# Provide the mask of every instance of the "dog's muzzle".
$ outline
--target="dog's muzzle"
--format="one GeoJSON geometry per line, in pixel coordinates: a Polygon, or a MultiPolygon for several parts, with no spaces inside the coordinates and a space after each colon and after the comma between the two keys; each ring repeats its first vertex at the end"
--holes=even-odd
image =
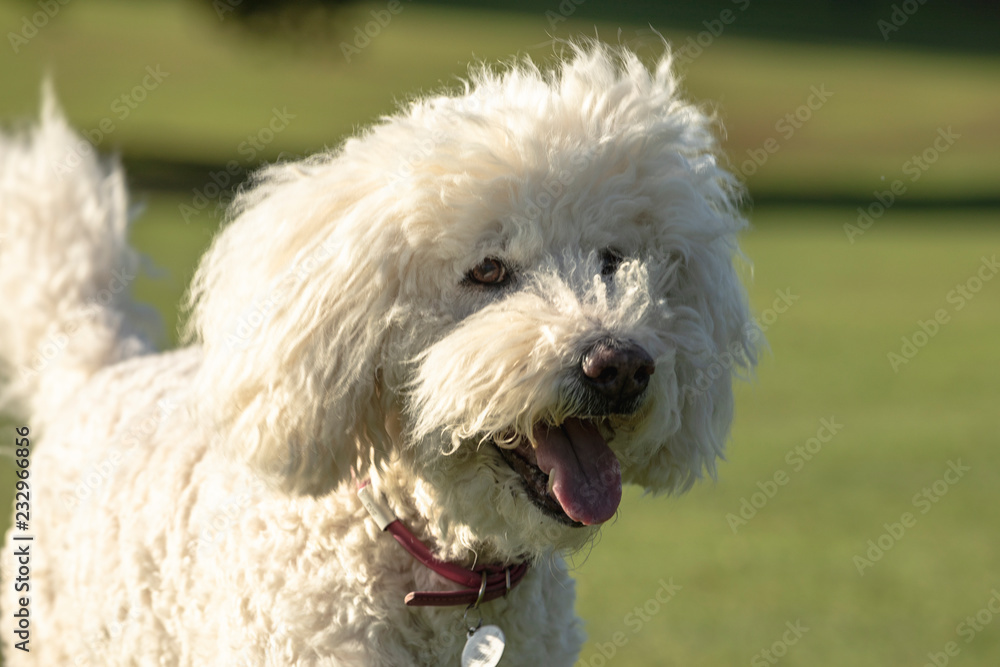
{"type": "Polygon", "coordinates": [[[535,424],[531,438],[522,438],[511,447],[499,447],[504,460],[521,476],[526,493],[533,503],[556,520],[575,526],[600,524],[614,516],[621,499],[622,488],[620,467],[617,457],[608,445],[602,424],[607,416],[632,414],[640,406],[655,366],[652,357],[636,343],[605,338],[592,344],[580,358],[576,380],[582,397],[581,416],[569,417],[559,425],[535,424]]]}

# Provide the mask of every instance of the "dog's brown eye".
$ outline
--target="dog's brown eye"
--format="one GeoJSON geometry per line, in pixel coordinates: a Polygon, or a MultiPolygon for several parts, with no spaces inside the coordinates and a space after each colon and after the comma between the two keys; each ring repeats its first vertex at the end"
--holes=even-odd
{"type": "Polygon", "coordinates": [[[609,248],[601,251],[601,256],[602,264],[601,275],[606,277],[613,275],[624,260],[624,256],[616,250],[609,248]]]}
{"type": "Polygon", "coordinates": [[[494,258],[486,258],[472,269],[468,275],[469,280],[478,284],[490,286],[500,286],[506,283],[509,278],[509,273],[507,268],[501,260],[494,258]]]}

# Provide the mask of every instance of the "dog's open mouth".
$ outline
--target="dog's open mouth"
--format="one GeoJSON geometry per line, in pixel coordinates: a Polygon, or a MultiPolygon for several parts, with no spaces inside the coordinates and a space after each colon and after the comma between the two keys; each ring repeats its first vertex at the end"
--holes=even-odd
{"type": "Polygon", "coordinates": [[[621,499],[622,487],[619,461],[606,442],[595,421],[571,417],[558,426],[539,424],[533,430],[534,448],[527,438],[520,439],[514,447],[498,447],[507,464],[522,477],[527,495],[540,509],[561,522],[576,526],[600,524],[614,516],[621,499]]]}

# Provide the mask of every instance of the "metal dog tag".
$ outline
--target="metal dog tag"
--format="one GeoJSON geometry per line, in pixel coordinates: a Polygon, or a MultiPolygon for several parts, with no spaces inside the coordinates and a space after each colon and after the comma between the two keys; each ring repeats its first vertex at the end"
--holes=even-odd
{"type": "Polygon", "coordinates": [[[500,662],[505,646],[505,636],[501,629],[494,625],[485,625],[469,632],[469,636],[462,653],[461,660],[462,667],[495,667],[500,662]]]}

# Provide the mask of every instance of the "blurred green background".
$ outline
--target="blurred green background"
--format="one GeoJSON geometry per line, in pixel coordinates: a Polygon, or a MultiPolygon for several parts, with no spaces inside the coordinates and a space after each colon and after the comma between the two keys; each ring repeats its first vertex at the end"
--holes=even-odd
{"type": "MultiPolygon", "coordinates": [[[[581,615],[590,637],[579,665],[852,665],[1000,665],[1000,583],[1000,390],[1000,284],[993,261],[1000,245],[1000,61],[996,2],[785,3],[745,0],[659,4],[569,0],[533,3],[406,3],[367,43],[354,41],[386,3],[345,6],[328,16],[237,19],[224,2],[77,2],[5,2],[0,8],[5,43],[0,48],[0,117],[12,126],[36,116],[42,78],[50,76],[70,120],[104,150],[123,154],[141,214],[133,239],[161,270],[139,280],[135,291],[163,312],[169,345],[176,340],[176,305],[235,185],[263,161],[294,157],[332,145],[414,95],[454,85],[472,60],[502,60],[516,53],[551,59],[554,40],[592,34],[655,57],[661,32],[682,52],[689,95],[714,105],[727,128],[726,151],[750,188],[752,229],[743,242],[755,266],[751,294],[770,343],[753,384],[741,385],[729,458],[718,478],[680,499],[642,498],[631,492],[595,547],[575,557],[581,615]],[[682,587],[665,605],[655,599],[663,581],[682,587]]],[[[5,507],[13,491],[9,447],[3,443],[0,471],[5,507]]]]}

